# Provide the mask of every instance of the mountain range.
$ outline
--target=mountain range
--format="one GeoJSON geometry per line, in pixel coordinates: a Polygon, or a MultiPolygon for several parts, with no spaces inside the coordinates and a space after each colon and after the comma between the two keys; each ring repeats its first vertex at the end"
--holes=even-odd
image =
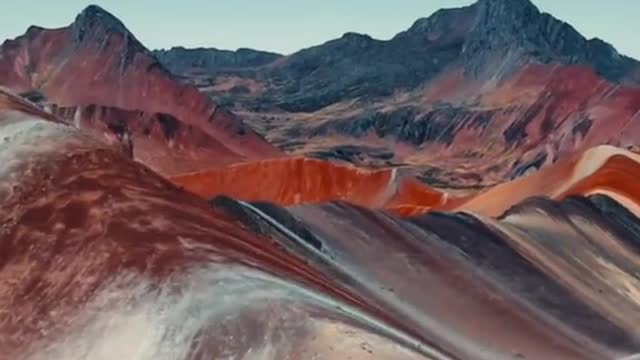
{"type": "Polygon", "coordinates": [[[246,49],[147,49],[115,16],[92,4],[68,26],[49,30],[32,25],[24,35],[0,44],[0,358],[23,360],[369,359],[382,360],[633,360],[640,354],[640,106],[640,64],[599,39],[586,39],[568,24],[540,11],[529,0],[480,0],[471,6],[437,11],[385,42],[356,32],[289,55],[246,49]]]}
{"type": "Polygon", "coordinates": [[[362,34],[348,33],[340,38],[285,56],[246,50],[231,53],[210,49],[189,50],[180,48],[153,52],[162,64],[218,101],[229,106],[257,131],[286,152],[374,167],[411,167],[427,182],[450,188],[485,187],[523,174],[554,162],[570,153],[601,144],[633,146],[639,130],[634,120],[640,109],[640,62],[618,53],[610,44],[598,39],[586,39],[570,25],[540,11],[528,0],[481,0],[468,7],[441,10],[426,18],[419,19],[407,30],[387,41],[377,40],[362,34]]]}
{"type": "Polygon", "coordinates": [[[172,175],[211,168],[242,161],[292,154],[374,168],[402,168],[430,184],[451,191],[471,191],[509,180],[596,145],[607,144],[633,148],[639,128],[635,120],[640,110],[640,62],[618,53],[611,45],[599,39],[586,39],[570,25],[540,11],[528,0],[481,0],[467,7],[440,10],[384,42],[356,32],[286,56],[257,50],[184,49],[148,51],[119,20],[96,5],[86,8],[69,27],[48,30],[32,26],[25,35],[0,46],[0,84],[40,99],[55,111],[112,141],[123,141],[136,158],[164,174],[172,175]]]}

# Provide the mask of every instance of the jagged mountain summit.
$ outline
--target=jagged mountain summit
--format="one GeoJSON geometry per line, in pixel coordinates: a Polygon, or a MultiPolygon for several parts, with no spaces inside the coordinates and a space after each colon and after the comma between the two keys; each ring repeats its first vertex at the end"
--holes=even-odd
{"type": "Polygon", "coordinates": [[[528,0],[481,0],[471,7],[475,13],[473,23],[466,36],[462,52],[465,63],[479,58],[485,61],[493,57],[498,57],[490,60],[499,61],[499,57],[511,57],[499,65],[508,68],[517,64],[510,64],[506,61],[536,60],[543,63],[578,64],[590,66],[600,75],[610,80],[638,85],[640,81],[637,71],[640,67],[640,63],[630,58],[621,55],[609,44],[599,39],[586,39],[569,24],[555,18],[549,14],[540,12],[536,6],[528,0]]]}

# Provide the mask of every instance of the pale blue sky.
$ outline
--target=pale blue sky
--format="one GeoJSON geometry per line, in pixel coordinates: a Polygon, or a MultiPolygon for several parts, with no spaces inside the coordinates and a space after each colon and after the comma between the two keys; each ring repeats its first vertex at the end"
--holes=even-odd
{"type": "MultiPolygon", "coordinates": [[[[166,48],[178,45],[189,47],[202,46],[230,49],[245,47],[288,53],[338,37],[349,31],[365,33],[380,39],[387,39],[407,28],[418,18],[427,16],[441,7],[454,7],[469,4],[473,0],[178,0],[93,0],[2,0],[2,10],[0,17],[0,41],[20,35],[32,24],[47,27],[57,27],[69,24],[78,12],[91,3],[98,4],[120,18],[135,35],[149,48],[166,48]]],[[[599,37],[611,43],[622,53],[640,59],[640,0],[532,0],[538,7],[571,24],[588,37],[599,37]]]]}

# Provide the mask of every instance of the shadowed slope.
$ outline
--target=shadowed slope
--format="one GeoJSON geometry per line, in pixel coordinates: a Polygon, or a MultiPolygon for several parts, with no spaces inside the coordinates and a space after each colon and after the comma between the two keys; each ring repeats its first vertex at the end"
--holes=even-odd
{"type": "Polygon", "coordinates": [[[198,127],[184,123],[178,119],[168,114],[126,110],[95,105],[66,107],[49,106],[51,111],[61,117],[66,119],[76,127],[82,130],[108,142],[119,142],[128,147],[135,160],[166,176],[174,175],[192,171],[196,169],[220,167],[238,161],[237,155],[221,143],[198,127]]]}
{"type": "Polygon", "coordinates": [[[266,236],[279,238],[287,250],[306,260],[314,267],[352,291],[365,295],[367,301],[384,309],[390,317],[400,320],[405,326],[424,335],[431,342],[440,344],[462,359],[613,359],[635,353],[640,349],[639,329],[634,319],[640,308],[640,300],[637,296],[640,281],[635,274],[640,270],[640,259],[631,244],[638,242],[638,234],[630,230],[640,226],[640,221],[611,199],[599,198],[572,198],[560,203],[547,200],[531,200],[523,203],[499,220],[464,214],[434,213],[406,220],[388,214],[343,203],[297,206],[284,209],[264,203],[248,204],[227,199],[216,199],[212,206],[238,217],[251,228],[266,236]],[[609,220],[621,216],[625,216],[623,221],[609,220]]]}

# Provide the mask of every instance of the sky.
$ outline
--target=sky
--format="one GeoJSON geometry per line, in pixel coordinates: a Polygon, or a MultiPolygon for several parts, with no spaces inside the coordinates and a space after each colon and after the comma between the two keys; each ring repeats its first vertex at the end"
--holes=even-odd
{"type": "MultiPolygon", "coordinates": [[[[317,45],[351,31],[368,34],[377,39],[388,39],[397,33],[408,28],[416,19],[428,16],[439,8],[469,5],[473,0],[178,0],[28,0],[3,0],[0,15],[0,41],[22,35],[31,24],[49,28],[68,25],[83,8],[90,4],[97,4],[118,17],[141,42],[151,49],[168,48],[174,46],[197,47],[216,47],[222,49],[234,49],[246,47],[288,54],[309,46],[317,45]]],[[[621,53],[640,59],[640,0],[532,0],[540,9],[568,22],[588,38],[599,37],[613,44],[621,53]]]]}

